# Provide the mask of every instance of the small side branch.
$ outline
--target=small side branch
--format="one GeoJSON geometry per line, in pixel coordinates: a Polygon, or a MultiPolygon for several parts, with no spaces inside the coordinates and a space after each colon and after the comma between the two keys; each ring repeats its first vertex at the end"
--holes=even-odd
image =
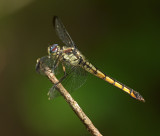
{"type": "Polygon", "coordinates": [[[94,136],[102,136],[102,135],[98,130],[93,124],[91,121],[86,115],[75,100],[72,97],[68,92],[62,85],[62,84],[57,82],[59,82],[58,80],[55,76],[54,74],[49,67],[45,65],[41,59],[38,59],[37,61],[36,70],[43,73],[48,77],[50,81],[54,84],[58,83],[57,86],[56,84],[56,88],[61,94],[65,99],[67,102],[71,107],[76,114],[86,127],[89,132],[94,136]]]}

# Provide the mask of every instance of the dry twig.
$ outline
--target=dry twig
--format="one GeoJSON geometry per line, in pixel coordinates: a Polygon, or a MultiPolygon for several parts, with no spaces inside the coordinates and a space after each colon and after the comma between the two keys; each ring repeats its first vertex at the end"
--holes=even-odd
{"type": "Polygon", "coordinates": [[[58,80],[53,73],[49,67],[44,64],[46,63],[42,63],[44,62],[40,60],[42,59],[38,59],[37,62],[36,70],[37,69],[39,71],[44,73],[54,85],[55,84],[57,83],[56,88],[61,94],[65,99],[67,102],[71,107],[76,114],[86,127],[89,132],[94,136],[102,136],[102,135],[98,130],[93,124],[91,121],[82,110],[78,104],[71,96],[68,92],[62,85],[63,84],[59,83],[58,82],[58,80]]]}

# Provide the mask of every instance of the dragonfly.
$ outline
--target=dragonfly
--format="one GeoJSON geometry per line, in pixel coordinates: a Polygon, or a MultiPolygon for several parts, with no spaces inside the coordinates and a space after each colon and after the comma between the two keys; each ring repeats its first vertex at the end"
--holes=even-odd
{"type": "MultiPolygon", "coordinates": [[[[48,56],[43,58],[43,60],[52,70],[55,75],[61,74],[61,77],[59,81],[67,85],[70,91],[74,90],[82,86],[85,81],[86,81],[87,73],[90,73],[95,76],[117,87],[130,95],[131,97],[143,102],[145,102],[144,98],[139,93],[123,84],[107,75],[98,69],[87,60],[84,55],[80,52],[69,34],[66,29],[59,17],[55,16],[54,16],[53,20],[53,24],[59,39],[66,45],[61,47],[57,44],[53,44],[48,47],[48,56]],[[60,68],[61,70],[58,69],[60,68]]],[[[48,95],[49,95],[49,99],[52,99],[58,96],[58,92],[56,89],[56,85],[52,85],[54,86],[49,90],[48,95]]]]}

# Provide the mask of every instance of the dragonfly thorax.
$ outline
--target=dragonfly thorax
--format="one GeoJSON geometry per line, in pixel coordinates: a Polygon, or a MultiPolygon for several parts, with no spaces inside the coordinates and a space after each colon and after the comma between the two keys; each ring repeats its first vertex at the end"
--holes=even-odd
{"type": "Polygon", "coordinates": [[[71,47],[67,47],[63,46],[62,49],[62,55],[63,61],[67,62],[69,65],[75,66],[79,66],[80,63],[85,60],[84,56],[80,53],[80,51],[75,48],[71,47]]]}

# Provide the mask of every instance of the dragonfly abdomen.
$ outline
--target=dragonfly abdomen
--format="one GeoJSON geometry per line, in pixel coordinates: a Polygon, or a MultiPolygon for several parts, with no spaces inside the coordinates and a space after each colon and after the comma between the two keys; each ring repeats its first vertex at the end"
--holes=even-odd
{"type": "Polygon", "coordinates": [[[113,85],[119,88],[130,95],[132,97],[138,100],[145,102],[144,98],[139,94],[139,93],[123,84],[112,78],[108,76],[96,68],[90,63],[88,62],[84,62],[83,65],[82,65],[85,70],[94,75],[100,78],[113,85]]]}
{"type": "Polygon", "coordinates": [[[144,98],[137,92],[134,90],[130,88],[116,80],[111,78],[112,77],[107,76],[103,79],[106,81],[112,84],[118,88],[119,88],[130,95],[132,97],[138,100],[145,102],[144,98]]]}

